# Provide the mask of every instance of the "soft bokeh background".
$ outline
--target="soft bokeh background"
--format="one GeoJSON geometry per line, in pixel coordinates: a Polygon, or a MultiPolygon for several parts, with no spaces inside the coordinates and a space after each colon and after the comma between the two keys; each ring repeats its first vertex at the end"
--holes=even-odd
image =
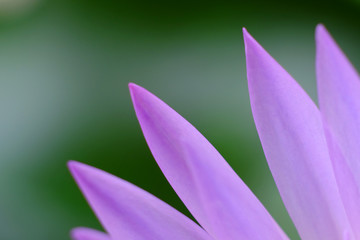
{"type": "Polygon", "coordinates": [[[103,1],[67,0],[60,1],[32,0],[0,0],[0,239],[69,239],[68,233],[72,227],[81,225],[102,229],[66,169],[66,160],[73,159],[101,168],[136,184],[157,196],[183,212],[188,213],[159,170],[146,145],[134,114],[127,87],[128,81],[138,83],[156,94],[196,126],[214,145],[259,198],[289,235],[296,240],[297,234],[282,204],[266,163],[251,116],[247,90],[244,53],[241,29],[244,25],[272,55],[294,76],[315,100],[316,98],[314,63],[314,28],[320,21],[327,26],[357,68],[360,69],[360,1],[352,1],[211,1],[129,1],[107,0],[103,1]]]}

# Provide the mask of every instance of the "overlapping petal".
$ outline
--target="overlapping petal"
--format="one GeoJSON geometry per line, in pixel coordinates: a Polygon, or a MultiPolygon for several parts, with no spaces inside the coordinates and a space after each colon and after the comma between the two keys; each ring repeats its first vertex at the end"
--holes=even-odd
{"type": "Polygon", "coordinates": [[[74,229],[71,231],[71,236],[73,240],[111,240],[109,236],[108,235],[104,233],[93,229],[83,227],[79,227],[74,229]]]}
{"type": "MultiPolygon", "coordinates": [[[[323,26],[319,25],[316,31],[317,54],[316,65],[321,113],[310,98],[291,76],[244,30],[248,79],[251,105],[255,122],[268,163],[286,207],[302,239],[347,239],[360,239],[360,77],[323,26]]],[[[148,193],[125,181],[95,168],[73,161],[69,162],[69,168],[86,198],[106,230],[108,234],[82,227],[74,229],[71,234],[73,240],[150,239],[190,239],[199,240],[224,239],[229,240],[288,239],[259,201],[209,142],[189,123],[161,100],[143,88],[134,84],[129,84],[130,91],[137,117],[151,151],[164,174],[176,192],[204,229],[165,203],[148,193]]]]}
{"type": "Polygon", "coordinates": [[[332,159],[337,180],[344,205],[357,238],[360,238],[360,78],[356,71],[332,38],[323,25],[318,25],[316,31],[316,65],[318,89],[320,106],[321,113],[328,128],[326,130],[330,153],[332,159]]]}
{"type": "Polygon", "coordinates": [[[345,157],[356,180],[357,184],[360,190],[360,79],[358,74],[346,57],[327,31],[324,26],[319,25],[316,30],[316,67],[318,90],[319,103],[321,112],[333,133],[345,157]]]}
{"type": "Polygon", "coordinates": [[[255,122],[259,135],[269,166],[286,207],[302,239],[342,239],[345,233],[351,236],[352,231],[347,219],[337,185],[329,154],[321,117],[318,109],[309,97],[290,75],[244,30],[244,34],[246,49],[247,71],[251,105],[255,122]]]}
{"type": "Polygon", "coordinates": [[[97,216],[112,239],[126,239],[141,240],[145,239],[154,240],[166,240],[170,239],[179,240],[189,239],[194,240],[211,240],[212,238],[199,226],[182,214],[157,198],[137,187],[125,181],[98,169],[77,162],[71,161],[69,164],[69,168],[74,178],[97,216]]]}
{"type": "Polygon", "coordinates": [[[155,96],[146,90],[134,84],[129,84],[130,90],[136,113],[145,137],[151,151],[162,171],[176,192],[196,219],[205,229],[211,235],[216,239],[236,240],[241,239],[286,239],[287,237],[258,200],[211,144],[189,123],[171,108],[155,96]]]}
{"type": "Polygon", "coordinates": [[[354,234],[356,238],[354,239],[360,239],[360,192],[350,168],[346,161],[342,152],[333,134],[327,126],[325,122],[325,133],[327,140],[330,155],[333,166],[334,171],[342,201],[345,209],[354,234]]]}

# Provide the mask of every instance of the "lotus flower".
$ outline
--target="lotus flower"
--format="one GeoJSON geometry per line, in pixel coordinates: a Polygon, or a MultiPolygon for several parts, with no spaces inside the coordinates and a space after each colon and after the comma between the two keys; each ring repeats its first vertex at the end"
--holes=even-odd
{"type": "MultiPolygon", "coordinates": [[[[269,166],[283,201],[302,239],[360,239],[360,85],[359,76],[323,26],[319,25],[316,30],[316,67],[320,110],[298,84],[244,29],[248,81],[251,105],[256,126],[269,166]]],[[[118,240],[122,239],[173,240],[195,239],[204,240],[244,240],[289,239],[256,197],[211,144],[189,123],[161,100],[143,88],[131,83],[129,87],[136,114],[146,140],[155,159],[168,181],[199,224],[199,225],[159,199],[132,184],[93,167],[73,161],[69,161],[69,168],[77,183],[102,224],[107,233],[103,233],[85,228],[75,228],[72,232],[72,238],[79,240],[118,240]]]]}

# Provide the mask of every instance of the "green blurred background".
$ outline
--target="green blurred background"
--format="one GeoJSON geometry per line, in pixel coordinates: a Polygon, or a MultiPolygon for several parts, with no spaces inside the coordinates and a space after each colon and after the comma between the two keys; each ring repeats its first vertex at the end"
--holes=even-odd
{"type": "Polygon", "coordinates": [[[247,92],[244,52],[241,28],[245,27],[300,83],[316,101],[314,62],[314,29],[317,23],[324,23],[358,69],[360,69],[360,1],[354,1],[180,1],[127,1],[107,0],[101,1],[69,0],[57,1],[35,0],[1,0],[0,6],[0,239],[69,239],[69,229],[81,225],[102,229],[65,167],[67,160],[73,159],[98,167],[123,178],[147,190],[188,215],[186,210],[163,176],[152,157],[144,140],[134,113],[127,88],[127,82],[134,82],[145,87],[160,97],[197,127],[214,145],[259,198],[292,239],[297,239],[297,234],[282,204],[264,157],[252,119],[247,92]]]}

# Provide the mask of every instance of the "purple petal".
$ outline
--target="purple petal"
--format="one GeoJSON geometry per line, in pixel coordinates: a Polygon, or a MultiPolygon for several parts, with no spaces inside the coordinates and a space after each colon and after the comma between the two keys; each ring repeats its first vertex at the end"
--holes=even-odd
{"type": "Polygon", "coordinates": [[[330,155],[336,179],[339,187],[339,191],[350,223],[352,227],[356,239],[360,239],[360,192],[350,168],[346,162],[342,153],[332,133],[325,124],[325,132],[327,140],[330,155]]]}
{"type": "Polygon", "coordinates": [[[318,88],[319,101],[321,112],[333,133],[356,180],[358,186],[360,189],[360,79],[358,74],[351,64],[327,31],[324,26],[318,25],[316,32],[316,68],[318,88]]]}
{"type": "Polygon", "coordinates": [[[77,183],[97,216],[112,239],[149,239],[166,240],[170,239],[179,240],[187,239],[198,240],[209,240],[211,239],[207,233],[192,221],[185,216],[157,198],[141,189],[125,181],[103,171],[81,163],[70,161],[68,165],[71,172],[77,183]]]}
{"type": "Polygon", "coordinates": [[[135,110],[145,137],[150,149],[162,171],[176,192],[193,215],[209,234],[216,239],[224,239],[228,240],[237,239],[288,239],[262,205],[211,144],[189,123],[161,100],[146,90],[134,84],[129,84],[130,90],[135,110]]]}
{"type": "Polygon", "coordinates": [[[360,84],[358,75],[344,55],[338,47],[323,25],[318,25],[316,32],[317,52],[317,71],[319,96],[321,111],[324,120],[331,129],[326,129],[326,135],[338,185],[348,217],[352,226],[356,237],[360,239],[360,215],[359,168],[360,153],[359,148],[360,136],[359,132],[360,90],[360,84]]]}
{"type": "Polygon", "coordinates": [[[71,235],[72,239],[77,240],[110,240],[110,237],[106,234],[102,232],[92,229],[83,227],[80,227],[76,228],[71,231],[71,235]]]}
{"type": "Polygon", "coordinates": [[[271,171],[285,205],[302,239],[341,239],[344,233],[350,229],[338,190],[328,151],[321,118],[318,109],[306,93],[296,82],[244,29],[244,36],[246,48],[247,72],[251,104],[255,122],[264,151],[271,171]]]}

